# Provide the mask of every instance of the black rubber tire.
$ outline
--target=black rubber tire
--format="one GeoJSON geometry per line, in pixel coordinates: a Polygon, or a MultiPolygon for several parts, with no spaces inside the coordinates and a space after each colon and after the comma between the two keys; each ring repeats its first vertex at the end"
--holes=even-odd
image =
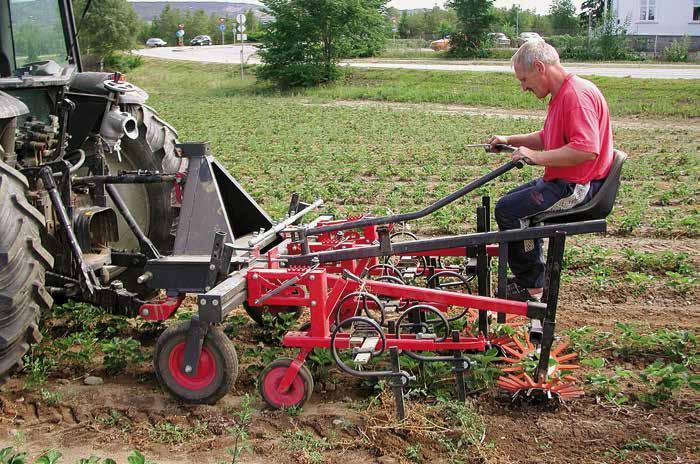
{"type": "Polygon", "coordinates": [[[29,348],[29,344],[41,341],[38,325],[41,310],[49,309],[53,305],[53,300],[44,287],[46,270],[53,267],[53,257],[42,247],[40,235],[45,226],[45,218],[26,200],[27,182],[26,177],[0,160],[0,383],[14,371],[22,367],[22,358],[29,348]]]}
{"type": "Polygon", "coordinates": [[[265,391],[272,386],[265,378],[276,370],[278,373],[280,368],[285,369],[289,367],[293,361],[291,358],[279,358],[268,364],[263,370],[258,378],[258,389],[264,401],[271,407],[275,409],[294,407],[301,407],[311,398],[314,388],[314,383],[312,374],[306,365],[302,365],[296,377],[301,380],[300,386],[303,390],[302,394],[298,400],[287,404],[282,404],[277,400],[271,396],[270,392],[265,391]]]}
{"type": "MultiPolygon", "coordinates": [[[[173,351],[181,344],[185,344],[190,322],[188,321],[169,328],[159,336],[154,352],[154,365],[156,376],[162,388],[183,402],[201,404],[214,404],[231,390],[238,376],[239,367],[237,354],[234,345],[219,327],[210,327],[204,340],[202,349],[208,351],[213,363],[215,370],[213,378],[209,383],[195,390],[187,388],[180,383],[175,376],[184,374],[174,374],[171,370],[171,355],[177,358],[173,351]]],[[[200,363],[200,368],[204,365],[200,363]]]]}
{"type": "Polygon", "coordinates": [[[269,307],[265,305],[256,307],[251,306],[244,300],[243,306],[247,314],[260,326],[264,326],[263,314],[267,312],[277,316],[281,313],[292,313],[295,315],[294,320],[298,319],[301,315],[303,311],[302,307],[291,306],[285,307],[269,307]]]}
{"type": "MultiPolygon", "coordinates": [[[[177,134],[174,128],[158,117],[156,111],[145,105],[126,105],[125,110],[137,119],[139,135],[135,140],[123,137],[121,143],[123,158],[129,160],[133,168],[171,173],[184,171],[187,161],[176,156],[175,147],[177,140],[177,134]]],[[[172,206],[173,185],[169,183],[154,183],[133,187],[146,189],[149,212],[147,226],[144,231],[160,253],[166,255],[172,252],[179,209],[172,206]]],[[[127,289],[134,292],[147,299],[157,295],[159,292],[135,281],[143,273],[143,269],[128,269],[116,278],[122,281],[127,289]]],[[[121,193],[131,187],[121,185],[117,187],[121,193]]],[[[131,234],[131,231],[124,227],[120,234],[131,234]]]]}

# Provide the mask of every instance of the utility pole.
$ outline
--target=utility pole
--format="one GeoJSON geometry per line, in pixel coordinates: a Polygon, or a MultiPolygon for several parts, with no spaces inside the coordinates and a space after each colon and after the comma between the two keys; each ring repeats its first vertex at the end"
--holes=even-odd
{"type": "Polygon", "coordinates": [[[516,7],[516,36],[519,36],[519,9],[520,8],[516,7]]]}

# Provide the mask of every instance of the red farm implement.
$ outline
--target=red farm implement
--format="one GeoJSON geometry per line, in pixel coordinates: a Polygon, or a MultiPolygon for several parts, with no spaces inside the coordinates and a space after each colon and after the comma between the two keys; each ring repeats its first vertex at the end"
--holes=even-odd
{"type": "Polygon", "coordinates": [[[484,197],[476,212],[477,233],[420,239],[394,227],[430,214],[521,164],[511,161],[418,212],[380,217],[364,217],[341,220],[322,215],[309,224],[300,224],[302,217],[323,203],[304,204],[294,194],[286,219],[274,226],[265,213],[208,153],[206,144],[185,144],[180,147],[190,162],[173,256],[148,259],[141,281],[156,289],[165,289],[169,297],[162,302],[142,304],[138,311],[143,318],[164,320],[175,311],[185,293],[197,293],[198,312],[186,324],[164,332],[158,342],[154,363],[159,380],[166,389],[184,401],[213,403],[226,393],[236,379],[237,361],[232,344],[216,326],[241,303],[256,320],[265,312],[308,311],[309,323],[301,330],[285,333],[282,346],[298,350],[295,358],[276,359],[260,374],[259,389],[265,401],[274,408],[301,406],[313,393],[313,379],[304,362],[313,349],[329,350],[341,371],[359,377],[387,378],[396,398],[399,418],[404,416],[403,390],[412,377],[400,367],[400,354],[422,362],[444,362],[453,366],[457,398],[465,399],[464,378],[472,364],[468,355],[498,346],[508,366],[497,384],[515,396],[563,400],[583,394],[566,374],[571,357],[553,344],[564,247],[567,235],[606,232],[605,220],[616,194],[624,155],[619,155],[613,172],[595,198],[584,208],[568,211],[566,216],[533,218],[533,227],[502,232],[490,231],[490,198],[484,197]],[[523,302],[506,300],[508,242],[548,238],[545,293],[542,302],[523,302]],[[530,323],[525,339],[495,335],[490,324],[506,323],[517,316],[530,323]],[[496,285],[491,282],[491,261],[498,257],[496,285]],[[390,363],[372,363],[386,353],[390,363]],[[476,294],[471,294],[470,282],[476,281],[476,294]]]}

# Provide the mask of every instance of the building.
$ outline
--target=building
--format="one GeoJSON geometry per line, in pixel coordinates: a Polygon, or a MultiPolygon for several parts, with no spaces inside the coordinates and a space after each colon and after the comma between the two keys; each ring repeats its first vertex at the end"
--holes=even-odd
{"type": "Polygon", "coordinates": [[[642,51],[659,52],[676,40],[688,34],[691,42],[690,51],[700,51],[700,0],[612,0],[612,9],[621,24],[626,25],[628,34],[636,37],[636,47],[642,51]]]}

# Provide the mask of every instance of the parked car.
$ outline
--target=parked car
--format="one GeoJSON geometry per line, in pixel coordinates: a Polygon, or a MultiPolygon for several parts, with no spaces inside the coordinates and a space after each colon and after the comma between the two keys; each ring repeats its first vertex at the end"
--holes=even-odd
{"type": "Polygon", "coordinates": [[[541,36],[536,32],[522,32],[519,37],[518,40],[519,45],[521,45],[527,41],[530,40],[537,39],[541,39],[541,36]]]}
{"type": "Polygon", "coordinates": [[[205,45],[212,45],[212,40],[210,36],[206,35],[197,35],[197,36],[192,39],[191,38],[190,45],[196,45],[200,46],[205,45]]]}
{"type": "Polygon", "coordinates": [[[163,39],[159,38],[149,38],[146,42],[146,46],[149,47],[160,47],[167,46],[167,44],[163,39]]]}
{"type": "Polygon", "coordinates": [[[430,43],[430,48],[435,51],[440,51],[447,50],[451,47],[449,45],[450,37],[448,36],[442,39],[436,40],[435,40],[430,43]]]}
{"type": "Polygon", "coordinates": [[[488,34],[489,39],[491,40],[494,46],[500,46],[507,47],[511,45],[511,41],[504,33],[500,32],[493,32],[488,34]]]}

